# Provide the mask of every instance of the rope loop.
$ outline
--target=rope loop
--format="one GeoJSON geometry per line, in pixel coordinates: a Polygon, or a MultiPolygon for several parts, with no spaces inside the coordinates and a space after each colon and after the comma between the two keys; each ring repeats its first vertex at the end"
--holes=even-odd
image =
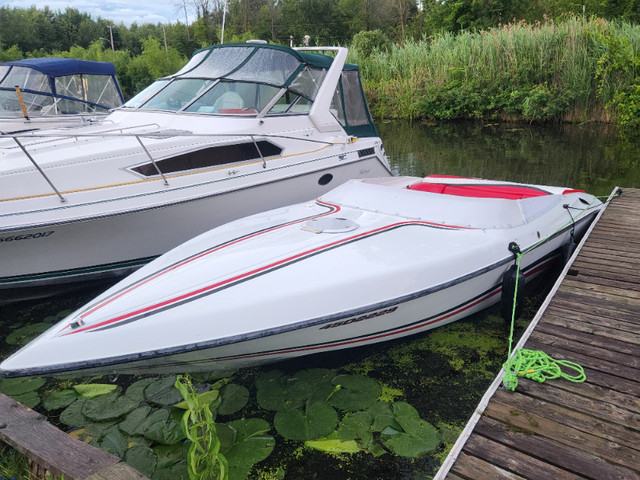
{"type": "Polygon", "coordinates": [[[583,368],[579,364],[566,360],[556,360],[545,353],[541,351],[522,349],[517,349],[513,357],[503,364],[503,368],[506,372],[504,377],[503,384],[506,389],[510,391],[515,391],[518,383],[518,377],[523,377],[541,383],[548,379],[563,378],[572,382],[579,383],[586,380],[586,375],[583,368]],[[573,375],[564,372],[561,367],[569,368],[573,370],[577,373],[573,375]]]}

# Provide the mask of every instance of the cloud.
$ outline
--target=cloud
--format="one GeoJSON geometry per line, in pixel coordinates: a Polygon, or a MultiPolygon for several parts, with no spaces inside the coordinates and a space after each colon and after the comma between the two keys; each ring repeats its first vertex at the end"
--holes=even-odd
{"type": "Polygon", "coordinates": [[[116,25],[122,23],[129,26],[133,23],[143,24],[148,23],[175,23],[179,21],[184,22],[184,11],[175,0],[106,0],[99,2],[92,0],[33,0],[26,2],[22,0],[10,0],[4,3],[6,7],[17,8],[27,8],[34,6],[39,9],[43,9],[47,5],[51,11],[64,11],[68,8],[73,8],[88,14],[96,21],[99,17],[113,21],[116,25]]]}

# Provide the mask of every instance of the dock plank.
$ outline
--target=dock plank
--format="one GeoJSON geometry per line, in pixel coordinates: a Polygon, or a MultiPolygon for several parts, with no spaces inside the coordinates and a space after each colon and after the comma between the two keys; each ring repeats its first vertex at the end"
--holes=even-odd
{"type": "Polygon", "coordinates": [[[490,403],[484,415],[508,426],[530,435],[535,435],[553,440],[565,446],[588,453],[592,449],[596,449],[600,458],[604,459],[609,463],[632,469],[636,468],[638,464],[638,451],[628,447],[624,444],[616,443],[602,438],[592,433],[553,421],[525,410],[515,408],[511,405],[497,401],[490,403]]]}
{"type": "MultiPolygon", "coordinates": [[[[521,431],[517,428],[488,417],[483,416],[476,426],[477,433],[488,438],[539,459],[557,467],[582,476],[589,479],[610,480],[638,480],[638,475],[634,470],[613,464],[594,454],[561,443],[552,439],[521,431]]],[[[489,477],[477,477],[481,478],[491,478],[489,477]]]]}
{"type": "Polygon", "coordinates": [[[493,463],[503,469],[514,473],[528,479],[551,478],[558,480],[580,480],[584,478],[568,471],[557,467],[535,458],[485,437],[476,436],[469,439],[469,441],[465,446],[465,453],[481,459],[490,457],[493,463]]]}
{"type": "Polygon", "coordinates": [[[2,415],[0,422],[0,441],[4,442],[34,462],[50,475],[62,477],[66,480],[85,479],[105,471],[119,472],[119,476],[104,477],[114,480],[141,480],[146,478],[131,467],[121,463],[121,460],[117,457],[80,441],[66,434],[48,422],[44,416],[24,406],[4,394],[0,394],[0,411],[2,415]]]}

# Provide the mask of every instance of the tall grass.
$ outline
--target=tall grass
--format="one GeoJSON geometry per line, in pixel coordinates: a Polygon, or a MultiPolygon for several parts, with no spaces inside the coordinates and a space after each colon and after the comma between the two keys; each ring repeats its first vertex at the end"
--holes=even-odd
{"type": "Polygon", "coordinates": [[[366,90],[375,115],[383,118],[442,119],[464,118],[583,121],[609,121],[616,116],[616,95],[640,83],[640,27],[626,23],[573,17],[558,23],[552,22],[529,24],[523,22],[506,24],[486,31],[439,35],[433,38],[392,46],[387,52],[377,51],[363,59],[355,50],[350,59],[360,65],[366,90]]]}

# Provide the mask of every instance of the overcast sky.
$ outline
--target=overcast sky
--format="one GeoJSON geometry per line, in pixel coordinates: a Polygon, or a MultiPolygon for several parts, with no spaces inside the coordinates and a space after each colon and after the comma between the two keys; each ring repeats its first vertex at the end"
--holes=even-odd
{"type": "Polygon", "coordinates": [[[115,24],[123,23],[128,26],[135,22],[139,24],[150,23],[174,23],[178,21],[185,22],[185,15],[181,0],[4,0],[0,5],[10,7],[29,8],[33,5],[42,10],[47,5],[52,11],[63,11],[70,7],[90,15],[95,21],[100,17],[106,19],[113,20],[115,24]]]}

